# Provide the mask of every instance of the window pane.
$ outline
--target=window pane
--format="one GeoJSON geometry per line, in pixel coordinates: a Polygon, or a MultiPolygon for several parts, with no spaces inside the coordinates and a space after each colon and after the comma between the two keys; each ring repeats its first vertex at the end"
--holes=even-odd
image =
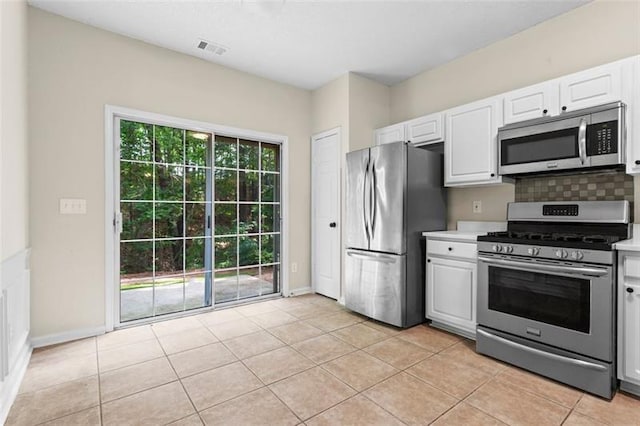
{"type": "Polygon", "coordinates": [[[262,266],[262,272],[260,278],[263,284],[262,287],[262,295],[266,294],[277,293],[279,290],[279,285],[280,265],[273,265],[269,266],[262,266]]]}
{"type": "Polygon", "coordinates": [[[146,276],[152,273],[153,269],[153,242],[124,242],[120,244],[120,270],[121,278],[132,278],[133,275],[137,276],[139,275],[146,276]]]}
{"type": "Polygon", "coordinates": [[[215,211],[215,235],[232,235],[237,233],[236,224],[236,208],[237,204],[220,204],[216,203],[214,207],[215,211]]]}
{"type": "Polygon", "coordinates": [[[156,276],[165,275],[183,274],[183,240],[175,240],[171,241],[155,241],[156,257],[155,262],[156,276]]]}
{"type": "Polygon", "coordinates": [[[120,162],[120,200],[153,200],[153,165],[147,164],[124,162],[120,162]]]}
{"type": "Polygon", "coordinates": [[[266,143],[262,143],[262,153],[261,158],[262,166],[262,170],[267,171],[280,171],[280,149],[279,145],[268,144],[266,143]]]}
{"type": "Polygon", "coordinates": [[[185,241],[186,247],[186,257],[185,261],[187,273],[192,272],[204,271],[206,262],[205,259],[205,249],[206,239],[188,239],[185,241]]]}
{"type": "Polygon", "coordinates": [[[187,203],[185,206],[186,237],[203,236],[208,235],[207,228],[207,221],[206,212],[207,204],[203,203],[187,203]]]}
{"type": "Polygon", "coordinates": [[[237,266],[237,237],[223,237],[221,238],[215,238],[214,244],[215,246],[215,269],[223,269],[235,267],[237,266]]]}
{"type": "Polygon", "coordinates": [[[183,142],[184,132],[183,130],[169,127],[155,126],[155,161],[162,163],[183,164],[183,142]]]}
{"type": "Polygon", "coordinates": [[[166,238],[183,237],[183,205],[180,203],[155,203],[155,238],[166,238]]]}
{"type": "Polygon", "coordinates": [[[261,264],[275,263],[279,263],[279,234],[274,234],[270,235],[261,235],[261,264]]]}
{"type": "Polygon", "coordinates": [[[205,286],[207,282],[211,280],[211,272],[204,272],[206,273],[194,274],[185,276],[185,310],[194,309],[207,306],[205,286]]]}
{"type": "Polygon", "coordinates": [[[238,280],[237,269],[227,270],[216,271],[214,275],[215,302],[220,303],[237,300],[238,280]]]}
{"type": "Polygon", "coordinates": [[[238,285],[239,297],[240,299],[254,297],[259,296],[262,284],[259,278],[259,267],[252,268],[245,268],[239,269],[238,274],[238,285]]]}
{"type": "Polygon", "coordinates": [[[240,190],[239,199],[241,201],[259,201],[259,173],[255,172],[249,172],[239,171],[239,192],[240,190]]]}
{"type": "Polygon", "coordinates": [[[186,164],[202,166],[209,166],[207,152],[211,142],[211,134],[191,131],[187,131],[186,134],[185,144],[186,164]]]}
{"type": "Polygon", "coordinates": [[[140,239],[148,239],[153,238],[153,203],[139,203],[125,202],[120,204],[120,208],[122,215],[122,225],[123,229],[120,237],[121,240],[140,239]]]}
{"type": "Polygon", "coordinates": [[[244,140],[240,139],[239,142],[239,169],[245,169],[258,170],[259,164],[259,143],[252,141],[244,140]]]}
{"type": "Polygon", "coordinates": [[[261,204],[262,212],[262,221],[261,225],[262,227],[261,232],[279,232],[280,226],[279,205],[267,204],[261,204]]]}
{"type": "Polygon", "coordinates": [[[121,322],[150,317],[153,316],[153,275],[150,271],[149,273],[133,275],[126,277],[122,276],[120,282],[120,303],[121,307],[120,312],[121,322]]]}
{"type": "Polygon", "coordinates": [[[215,170],[215,184],[215,200],[220,201],[236,201],[236,171],[222,170],[215,170]]]}
{"type": "Polygon", "coordinates": [[[279,186],[279,175],[273,174],[263,173],[262,176],[261,193],[263,202],[278,202],[280,193],[279,186]]]}
{"type": "Polygon", "coordinates": [[[237,140],[233,138],[224,137],[220,136],[216,136],[214,146],[214,163],[216,167],[221,167],[236,168],[237,140]]]}
{"type": "Polygon", "coordinates": [[[186,201],[206,201],[206,177],[210,170],[204,169],[199,169],[188,167],[186,169],[186,201]]]}
{"type": "Polygon", "coordinates": [[[121,140],[120,155],[122,159],[145,161],[152,161],[153,146],[152,142],[153,134],[153,126],[148,124],[121,120],[120,125],[120,136],[121,140]]]}
{"type": "Polygon", "coordinates": [[[260,263],[259,244],[259,236],[251,236],[249,237],[239,237],[239,266],[256,265],[260,263]]]}
{"type": "Polygon", "coordinates": [[[258,226],[259,204],[239,204],[239,219],[238,234],[254,233],[258,233],[258,226]]]}
{"type": "Polygon", "coordinates": [[[171,166],[155,165],[156,177],[156,200],[169,201],[183,201],[183,187],[184,167],[178,166],[171,166]]]}
{"type": "Polygon", "coordinates": [[[184,278],[181,276],[175,276],[171,277],[156,277],[154,281],[156,315],[182,311],[184,308],[184,278]]]}

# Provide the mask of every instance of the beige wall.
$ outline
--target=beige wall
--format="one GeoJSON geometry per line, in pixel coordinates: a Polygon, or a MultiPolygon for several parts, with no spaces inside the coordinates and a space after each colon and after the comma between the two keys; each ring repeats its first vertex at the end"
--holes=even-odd
{"type": "MultiPolygon", "coordinates": [[[[391,88],[391,122],[393,123],[455,106],[584,69],[640,53],[640,1],[611,1],[597,0],[588,4],[432,70],[426,71],[391,88]]],[[[513,189],[503,186],[449,190],[449,228],[454,227],[457,220],[504,220],[506,212],[505,204],[513,199],[513,189]],[[483,201],[483,214],[471,214],[471,199],[483,201]]],[[[636,177],[636,188],[640,181],[636,177]]],[[[637,210],[635,218],[640,217],[637,210]]]]}
{"type": "Polygon", "coordinates": [[[0,261],[8,258],[27,248],[29,244],[28,218],[29,214],[28,186],[27,141],[27,6],[26,1],[0,1],[0,207],[0,261]]]}
{"type": "Polygon", "coordinates": [[[373,131],[377,128],[383,127],[389,123],[390,115],[390,89],[389,87],[353,73],[349,73],[349,151],[365,148],[373,145],[373,131]]]}
{"type": "Polygon", "coordinates": [[[309,145],[311,106],[310,92],[243,73],[104,31],[29,7],[29,82],[31,162],[31,176],[32,288],[32,335],[36,337],[72,330],[103,326],[105,321],[104,304],[104,208],[104,105],[109,104],[248,129],[281,134],[289,136],[290,261],[298,263],[298,272],[290,275],[290,289],[305,287],[310,284],[310,152],[309,145]],[[87,215],[59,215],[58,200],[64,197],[87,199],[87,215]]]}

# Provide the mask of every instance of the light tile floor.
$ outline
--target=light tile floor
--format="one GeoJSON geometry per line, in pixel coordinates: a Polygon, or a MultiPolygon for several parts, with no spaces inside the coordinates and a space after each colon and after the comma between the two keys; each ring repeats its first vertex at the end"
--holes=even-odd
{"type": "Polygon", "coordinates": [[[640,425],[640,399],[619,392],[611,403],[475,353],[472,341],[422,325],[404,331],[389,327],[352,313],[323,296],[307,295],[293,298],[274,300],[117,331],[103,336],[36,350],[7,423],[11,425],[135,425],[267,424],[278,425],[396,425],[407,424],[468,425],[599,425],[603,424],[640,425]]]}

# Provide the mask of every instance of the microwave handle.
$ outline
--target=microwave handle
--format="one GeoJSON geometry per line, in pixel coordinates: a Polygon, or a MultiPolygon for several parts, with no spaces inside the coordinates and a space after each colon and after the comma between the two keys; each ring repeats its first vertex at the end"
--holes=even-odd
{"type": "Polygon", "coordinates": [[[583,117],[580,122],[578,134],[578,147],[580,160],[582,165],[584,165],[586,161],[586,142],[587,120],[583,117]]]}

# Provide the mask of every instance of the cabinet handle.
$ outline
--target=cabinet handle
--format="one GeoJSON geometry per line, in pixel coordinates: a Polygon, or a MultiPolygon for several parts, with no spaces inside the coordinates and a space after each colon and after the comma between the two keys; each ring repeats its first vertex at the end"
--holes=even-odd
{"type": "Polygon", "coordinates": [[[640,160],[635,160],[635,164],[638,165],[640,165],[640,160]]]}
{"type": "Polygon", "coordinates": [[[567,110],[567,106],[562,106],[562,111],[566,111],[567,110]]]}
{"type": "Polygon", "coordinates": [[[427,263],[430,263],[431,261],[431,259],[427,259],[427,263]]]}
{"type": "Polygon", "coordinates": [[[491,177],[495,177],[495,173],[491,173],[490,175],[491,177]]]}
{"type": "Polygon", "coordinates": [[[544,113],[546,115],[548,112],[547,108],[546,110],[545,108],[543,111],[543,115],[544,113]]]}
{"type": "Polygon", "coordinates": [[[454,249],[452,247],[448,247],[448,251],[452,251],[454,249]]]}
{"type": "Polygon", "coordinates": [[[626,290],[628,293],[633,293],[634,291],[634,289],[630,287],[627,287],[626,290]]]}

